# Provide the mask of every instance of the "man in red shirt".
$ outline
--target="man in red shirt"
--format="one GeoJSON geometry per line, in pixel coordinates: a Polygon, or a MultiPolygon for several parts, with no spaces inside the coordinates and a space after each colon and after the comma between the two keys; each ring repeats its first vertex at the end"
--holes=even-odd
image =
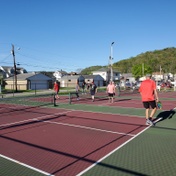
{"type": "Polygon", "coordinates": [[[144,108],[146,109],[145,113],[146,119],[146,125],[154,125],[153,120],[152,122],[153,117],[156,112],[157,108],[156,103],[157,102],[159,101],[158,96],[158,94],[156,88],[156,83],[151,79],[151,75],[149,74],[146,75],[146,80],[143,81],[140,86],[139,91],[141,95],[142,100],[144,108]],[[150,117],[149,114],[150,107],[152,108],[151,112],[150,113],[150,117]]]}
{"type": "Polygon", "coordinates": [[[54,88],[53,88],[55,92],[55,98],[58,99],[59,99],[59,95],[58,95],[60,88],[60,83],[57,81],[55,81],[54,86],[54,88]]]}

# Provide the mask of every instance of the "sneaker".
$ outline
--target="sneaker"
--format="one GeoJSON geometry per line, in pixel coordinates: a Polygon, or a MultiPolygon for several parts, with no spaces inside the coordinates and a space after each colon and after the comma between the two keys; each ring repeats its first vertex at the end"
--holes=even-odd
{"type": "Polygon", "coordinates": [[[151,120],[147,119],[146,121],[146,125],[149,125],[154,126],[154,124],[151,120]]]}
{"type": "Polygon", "coordinates": [[[154,122],[150,120],[150,125],[153,126],[156,124],[152,123],[154,122]]]}
{"type": "Polygon", "coordinates": [[[146,125],[150,125],[150,120],[148,119],[146,119],[146,125]]]}
{"type": "Polygon", "coordinates": [[[153,118],[151,117],[149,117],[149,120],[153,122],[153,118]]]}

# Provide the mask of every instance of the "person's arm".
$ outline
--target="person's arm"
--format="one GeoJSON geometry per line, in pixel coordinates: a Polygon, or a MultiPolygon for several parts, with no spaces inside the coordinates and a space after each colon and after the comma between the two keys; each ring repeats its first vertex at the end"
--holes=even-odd
{"type": "Polygon", "coordinates": [[[114,84],[114,95],[116,92],[116,88],[114,84]]]}
{"type": "Polygon", "coordinates": [[[95,91],[97,94],[97,87],[96,85],[95,91]]]}
{"type": "Polygon", "coordinates": [[[156,102],[160,101],[159,100],[157,89],[156,84],[153,80],[154,85],[153,89],[154,87],[154,94],[156,102]]]}
{"type": "Polygon", "coordinates": [[[154,93],[156,101],[157,103],[159,100],[158,93],[156,89],[155,88],[154,93]]]}

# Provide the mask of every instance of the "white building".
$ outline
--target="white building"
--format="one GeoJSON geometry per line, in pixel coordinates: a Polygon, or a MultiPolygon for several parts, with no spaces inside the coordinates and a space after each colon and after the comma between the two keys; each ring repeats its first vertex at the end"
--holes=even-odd
{"type": "Polygon", "coordinates": [[[55,71],[53,74],[53,75],[56,79],[57,80],[61,79],[63,76],[67,75],[67,72],[60,70],[62,71],[55,71]]]}
{"type": "MultiPolygon", "coordinates": [[[[102,68],[96,71],[93,71],[92,74],[95,75],[101,75],[99,76],[104,77],[102,78],[106,81],[104,82],[109,82],[111,78],[111,73],[110,69],[106,68],[102,68]]],[[[121,73],[114,70],[113,71],[113,81],[121,80],[120,79],[121,77],[121,73]]]]}

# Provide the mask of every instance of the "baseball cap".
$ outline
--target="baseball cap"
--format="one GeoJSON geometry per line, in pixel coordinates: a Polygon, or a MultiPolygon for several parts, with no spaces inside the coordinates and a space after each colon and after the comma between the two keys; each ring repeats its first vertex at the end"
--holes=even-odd
{"type": "Polygon", "coordinates": [[[151,74],[146,74],[146,77],[151,77],[151,74]]]}

